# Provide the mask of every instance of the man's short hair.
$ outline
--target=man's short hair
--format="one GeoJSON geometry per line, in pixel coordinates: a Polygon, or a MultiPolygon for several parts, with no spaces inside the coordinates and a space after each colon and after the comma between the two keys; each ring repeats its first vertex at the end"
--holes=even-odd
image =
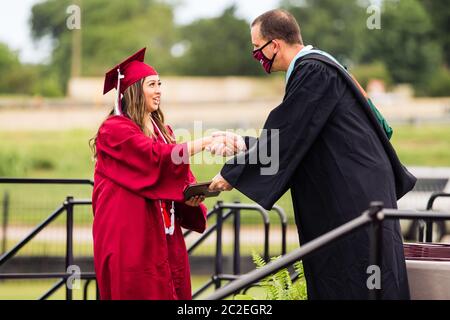
{"type": "Polygon", "coordinates": [[[287,44],[303,44],[300,28],[295,18],[292,14],[285,10],[280,9],[276,9],[267,12],[261,15],[254,20],[251,26],[260,25],[261,36],[267,40],[280,39],[284,40],[287,44]]]}

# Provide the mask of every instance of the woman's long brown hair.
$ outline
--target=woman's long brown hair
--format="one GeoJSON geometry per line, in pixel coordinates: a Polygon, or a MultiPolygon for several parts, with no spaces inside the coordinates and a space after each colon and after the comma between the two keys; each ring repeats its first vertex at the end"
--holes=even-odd
{"type": "MultiPolygon", "coordinates": [[[[145,135],[149,137],[156,137],[155,133],[150,130],[146,125],[146,118],[148,116],[143,89],[144,78],[143,80],[138,81],[125,90],[122,100],[122,114],[127,117],[137,124],[145,135]]],[[[168,143],[175,143],[174,139],[166,128],[164,121],[164,115],[160,108],[150,114],[152,118],[168,143]]],[[[95,159],[97,158],[96,141],[97,141],[98,131],[95,136],[89,140],[89,144],[95,159]]],[[[114,115],[114,108],[105,120],[114,115]]]]}

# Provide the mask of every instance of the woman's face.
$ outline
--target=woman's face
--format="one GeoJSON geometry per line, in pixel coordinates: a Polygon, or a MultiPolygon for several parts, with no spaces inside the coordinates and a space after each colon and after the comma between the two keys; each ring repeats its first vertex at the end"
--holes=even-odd
{"type": "Polygon", "coordinates": [[[145,78],[143,84],[143,90],[145,98],[146,105],[147,111],[151,113],[155,111],[159,108],[161,96],[161,82],[158,75],[153,75],[145,78]]]}

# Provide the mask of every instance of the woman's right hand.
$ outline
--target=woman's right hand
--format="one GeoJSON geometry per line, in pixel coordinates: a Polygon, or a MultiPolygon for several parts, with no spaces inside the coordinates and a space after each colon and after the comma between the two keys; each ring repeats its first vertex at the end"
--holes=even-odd
{"type": "Polygon", "coordinates": [[[188,201],[185,202],[186,205],[194,207],[198,207],[205,199],[205,197],[203,196],[193,196],[195,197],[191,197],[188,201]]]}
{"type": "Polygon", "coordinates": [[[189,150],[189,155],[192,156],[203,151],[211,144],[213,139],[211,136],[208,136],[203,138],[192,141],[187,142],[188,152],[189,150]]]}

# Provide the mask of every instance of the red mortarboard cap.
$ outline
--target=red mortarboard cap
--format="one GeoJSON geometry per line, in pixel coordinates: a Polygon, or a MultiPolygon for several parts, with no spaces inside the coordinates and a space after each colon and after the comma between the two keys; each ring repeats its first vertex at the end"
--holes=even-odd
{"type": "Polygon", "coordinates": [[[156,75],[158,74],[155,69],[143,62],[144,60],[146,48],[143,48],[109,71],[105,74],[104,90],[103,95],[115,88],[117,89],[114,112],[117,116],[122,114],[120,99],[121,101],[121,95],[127,88],[141,79],[151,75],[156,75]]]}
{"type": "Polygon", "coordinates": [[[112,69],[106,73],[104,85],[104,94],[115,88],[117,89],[118,79],[118,69],[120,72],[120,74],[124,76],[120,81],[120,93],[122,93],[130,86],[139,80],[148,76],[158,74],[155,69],[148,65],[143,62],[144,60],[146,48],[143,48],[112,69]]]}

